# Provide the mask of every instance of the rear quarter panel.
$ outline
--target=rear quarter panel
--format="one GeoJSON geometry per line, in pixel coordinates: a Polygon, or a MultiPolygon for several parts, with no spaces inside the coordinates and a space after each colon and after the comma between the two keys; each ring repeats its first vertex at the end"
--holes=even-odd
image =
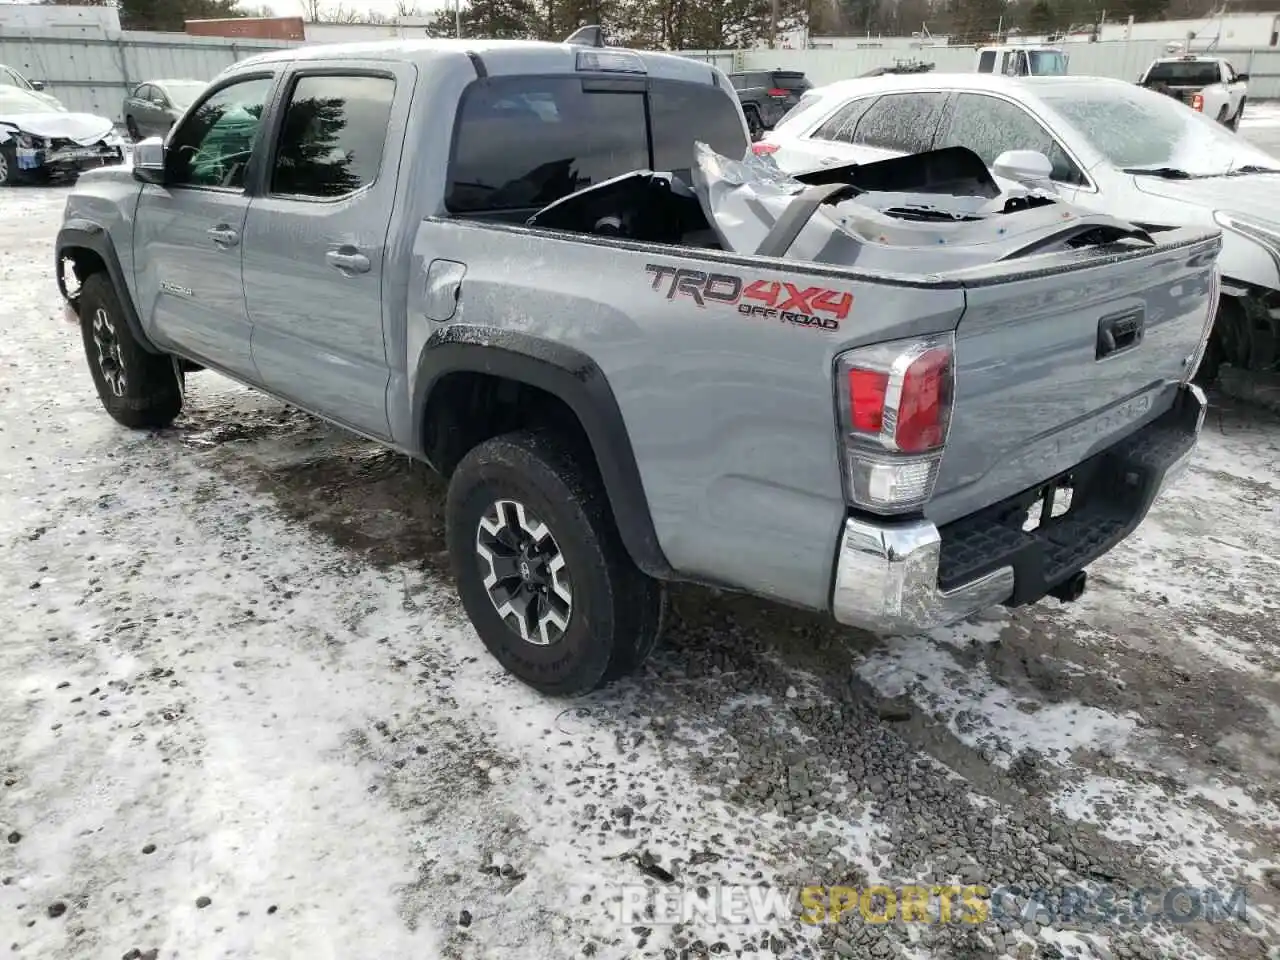
{"type": "MultiPolygon", "coordinates": [[[[608,378],[630,438],[660,544],[670,564],[685,577],[724,584],[815,609],[827,608],[838,530],[845,511],[837,448],[832,375],[835,355],[850,346],[954,328],[963,304],[961,289],[888,278],[873,279],[818,267],[684,249],[579,238],[549,232],[442,220],[426,221],[417,239],[418,277],[410,287],[420,291],[427,264],[436,256],[467,264],[459,306],[451,322],[511,330],[571,346],[590,356],[608,378]],[[799,289],[817,288],[853,295],[849,313],[833,330],[808,327],[739,312],[753,300],[717,301],[672,291],[673,271],[681,268],[734,278],[743,290],[754,280],[790,282],[799,289]]],[[[420,299],[410,300],[410,355],[416,357],[439,324],[427,319],[420,299]]],[[[726,296],[736,287],[731,278],[713,288],[726,296]]]]}

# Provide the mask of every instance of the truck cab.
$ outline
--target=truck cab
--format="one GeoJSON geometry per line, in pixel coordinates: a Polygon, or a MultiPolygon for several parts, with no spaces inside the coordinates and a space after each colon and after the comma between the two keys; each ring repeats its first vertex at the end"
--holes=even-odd
{"type": "Polygon", "coordinates": [[[998,45],[980,48],[977,53],[976,72],[1001,74],[1008,76],[1058,76],[1068,74],[1068,57],[1059,47],[1028,45],[998,45]]]}

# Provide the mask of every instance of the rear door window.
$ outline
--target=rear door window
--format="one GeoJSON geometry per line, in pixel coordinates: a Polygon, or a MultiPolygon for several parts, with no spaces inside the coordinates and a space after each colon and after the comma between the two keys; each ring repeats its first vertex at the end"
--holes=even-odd
{"type": "Polygon", "coordinates": [[[947,96],[942,93],[885,94],[858,119],[852,142],[856,144],[911,153],[928,150],[938,126],[947,96]]]}
{"type": "Polygon", "coordinates": [[[270,188],[272,194],[305,198],[332,199],[344,196],[375,182],[380,169],[395,90],[393,78],[375,75],[303,75],[296,81],[285,113],[274,159],[270,188]]]}
{"type": "Polygon", "coordinates": [[[705,143],[718,153],[738,161],[745,156],[749,143],[743,127],[736,99],[721,89],[704,84],[661,80],[653,80],[649,92],[655,170],[665,172],[689,171],[694,163],[693,148],[695,140],[705,143]]]}
{"type": "Polygon", "coordinates": [[[996,56],[996,51],[984,51],[980,54],[978,70],[980,72],[990,73],[994,71],[994,67],[996,56]]]}
{"type": "Polygon", "coordinates": [[[863,97],[845,105],[819,127],[811,136],[815,139],[852,143],[854,131],[858,121],[876,101],[876,97],[863,97]]]}
{"type": "Polygon", "coordinates": [[[454,214],[540,208],[576,191],[624,173],[650,166],[644,94],[639,91],[616,92],[585,89],[582,77],[544,78],[521,76],[478,80],[465,94],[459,112],[445,204],[454,214]]]}

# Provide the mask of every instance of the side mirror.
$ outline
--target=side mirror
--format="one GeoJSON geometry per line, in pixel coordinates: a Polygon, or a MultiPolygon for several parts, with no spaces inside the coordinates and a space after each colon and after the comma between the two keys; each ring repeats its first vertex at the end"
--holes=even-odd
{"type": "Polygon", "coordinates": [[[1245,73],[1238,73],[1236,76],[1236,82],[1247,82],[1249,79],[1249,74],[1245,73]]]}
{"type": "Polygon", "coordinates": [[[43,91],[46,85],[44,81],[36,80],[29,80],[30,84],[33,90],[38,91],[43,91]]]}
{"type": "Polygon", "coordinates": [[[995,175],[1024,184],[1048,183],[1052,173],[1052,164],[1046,156],[1038,151],[1026,150],[1010,150],[999,155],[992,167],[992,171],[995,175]]]}
{"type": "Polygon", "coordinates": [[[166,166],[166,154],[164,140],[159,137],[149,137],[133,145],[133,177],[140,182],[161,185],[165,182],[166,166]]]}

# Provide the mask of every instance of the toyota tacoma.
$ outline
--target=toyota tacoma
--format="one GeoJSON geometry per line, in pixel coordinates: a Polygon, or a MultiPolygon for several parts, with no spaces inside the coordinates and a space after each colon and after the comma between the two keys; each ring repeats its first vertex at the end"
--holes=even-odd
{"type": "MultiPolygon", "coordinates": [[[[481,640],[508,671],[547,694],[578,694],[637,668],[659,637],[668,581],[714,584],[830,614],[843,624],[884,633],[924,632],[992,606],[1077,596],[1088,565],[1134,531],[1160,490],[1190,458],[1206,407],[1192,380],[1215,308],[1220,232],[1177,228],[1149,238],[1078,226],[1072,208],[1059,204],[1034,241],[1015,241],[993,220],[989,261],[958,258],[935,270],[925,250],[896,257],[882,244],[870,267],[822,261],[832,206],[876,181],[803,183],[757,244],[739,250],[679,184],[695,179],[702,148],[736,163],[748,153],[749,133],[731,83],[716,67],[679,57],[586,45],[472,40],[299,47],[243,59],[216,78],[165,140],[142,141],[132,167],[89,172],[69,195],[55,249],[58,280],[105,411],[128,428],[164,428],[181,412],[185,377],[198,368],[219,372],[432,466],[448,479],[445,528],[457,590],[481,640]]],[[[854,221],[903,224],[895,236],[947,238],[926,212],[901,213],[896,194],[854,221]]]]}

